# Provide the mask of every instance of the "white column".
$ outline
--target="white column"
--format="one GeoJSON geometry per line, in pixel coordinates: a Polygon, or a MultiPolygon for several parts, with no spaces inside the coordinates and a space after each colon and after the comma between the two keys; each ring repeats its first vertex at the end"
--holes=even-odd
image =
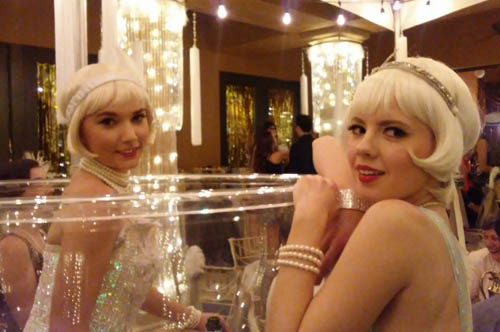
{"type": "MultiPolygon", "coordinates": [[[[76,71],[87,64],[88,55],[87,46],[87,4],[86,0],[54,0],[55,34],[56,75],[56,88],[59,92],[67,85],[70,79],[76,71]]],[[[71,164],[74,166],[79,164],[76,156],[71,155],[71,164]]],[[[58,115],[58,124],[63,121],[58,115]]]]}

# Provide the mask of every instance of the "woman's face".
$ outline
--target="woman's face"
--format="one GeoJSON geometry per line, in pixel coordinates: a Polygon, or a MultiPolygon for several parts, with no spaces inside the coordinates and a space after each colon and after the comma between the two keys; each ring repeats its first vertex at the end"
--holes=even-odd
{"type": "Polygon", "coordinates": [[[107,108],[87,116],[82,122],[80,130],[80,134],[82,142],[88,150],[98,156],[96,160],[109,167],[118,171],[125,172],[137,166],[143,149],[149,134],[150,130],[147,118],[147,113],[144,103],[137,100],[126,103],[115,103],[107,108]]]}
{"type": "Polygon", "coordinates": [[[348,130],[347,137],[347,151],[350,165],[354,174],[357,192],[371,203],[386,199],[402,199],[418,205],[429,200],[430,195],[426,189],[435,181],[430,175],[414,164],[408,151],[412,151],[418,158],[425,158],[431,155],[434,149],[434,136],[430,128],[422,122],[415,118],[405,116],[398,107],[393,107],[388,115],[383,112],[376,112],[372,114],[359,114],[351,119],[347,126],[348,130]]]}
{"type": "Polygon", "coordinates": [[[487,230],[483,230],[483,240],[485,245],[492,256],[495,261],[500,262],[500,242],[499,238],[494,229],[489,229],[487,230]]]}
{"type": "MultiPolygon", "coordinates": [[[[52,194],[53,190],[50,186],[45,183],[32,183],[25,189],[22,195],[27,197],[40,196],[46,196],[52,194]]],[[[30,180],[43,180],[47,178],[47,175],[43,168],[39,167],[34,167],[30,169],[30,180]]]]}

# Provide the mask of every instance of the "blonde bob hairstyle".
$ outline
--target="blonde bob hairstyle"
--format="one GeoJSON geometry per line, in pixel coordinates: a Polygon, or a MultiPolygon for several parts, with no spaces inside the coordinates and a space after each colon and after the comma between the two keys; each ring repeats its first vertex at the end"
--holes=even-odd
{"type": "Polygon", "coordinates": [[[81,124],[85,117],[107,108],[115,104],[125,104],[135,100],[142,102],[145,106],[150,132],[147,143],[151,145],[154,140],[154,117],[146,90],[139,85],[140,79],[137,77],[137,83],[125,80],[111,80],[91,90],[88,94],[76,107],[72,115],[66,113],[67,109],[72,97],[84,89],[88,88],[90,82],[97,80],[104,76],[108,76],[124,74],[133,77],[137,76],[130,72],[105,64],[93,64],[84,67],[77,71],[70,82],[67,89],[63,91],[58,100],[60,116],[68,122],[68,132],[67,137],[68,149],[72,153],[89,158],[95,158],[98,156],[88,150],[82,142],[80,135],[81,124]]]}
{"type": "Polygon", "coordinates": [[[480,132],[480,119],[477,106],[466,84],[454,71],[442,63],[428,58],[408,58],[403,61],[420,67],[438,79],[450,92],[456,103],[456,115],[454,115],[443,98],[433,86],[425,80],[411,73],[395,68],[383,69],[367,77],[359,86],[356,91],[345,120],[342,132],[342,138],[344,142],[347,134],[347,128],[352,118],[359,114],[368,114],[378,112],[389,113],[396,105],[407,117],[415,117],[431,128],[435,139],[435,149],[429,157],[424,159],[416,157],[412,151],[408,151],[415,165],[419,167],[439,181],[439,188],[429,188],[429,192],[439,201],[450,204],[454,187],[453,175],[458,169],[464,154],[474,147],[480,132]]]}

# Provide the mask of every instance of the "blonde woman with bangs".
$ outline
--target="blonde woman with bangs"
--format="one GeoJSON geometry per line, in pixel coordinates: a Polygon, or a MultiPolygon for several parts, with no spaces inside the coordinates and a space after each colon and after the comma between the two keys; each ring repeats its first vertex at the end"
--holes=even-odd
{"type": "MultiPolygon", "coordinates": [[[[24,331],[131,331],[140,308],[154,315],[176,322],[179,328],[203,331],[210,314],[202,313],[195,308],[168,301],[152,285],[159,273],[161,264],[160,247],[154,247],[158,240],[159,227],[153,223],[137,222],[131,220],[115,220],[102,222],[84,223],[55,223],[49,230],[42,274],[32,310],[24,331]]],[[[143,83],[126,56],[120,53],[117,61],[120,66],[95,64],[84,67],[75,74],[68,87],[60,96],[59,105],[60,115],[68,123],[68,145],[70,152],[81,157],[80,163],[72,175],[71,180],[62,195],[83,197],[112,195],[129,192],[129,171],[138,165],[142,152],[154,139],[153,113],[143,83]]],[[[82,209],[109,211],[109,206],[88,203],[88,207],[80,204],[66,207],[59,213],[65,216],[80,216],[82,209]]],[[[222,324],[227,332],[227,326],[221,317],[222,324]]]]}
{"type": "Polygon", "coordinates": [[[277,262],[279,269],[268,307],[267,332],[308,331],[472,331],[471,304],[468,296],[466,274],[461,249],[451,230],[446,209],[450,204],[454,187],[453,176],[464,154],[473,147],[479,135],[480,123],[477,107],[465,83],[446,65],[428,58],[408,58],[400,62],[389,62],[376,69],[358,87],[346,117],[339,141],[329,137],[320,138],[314,144],[315,167],[320,175],[300,178],[294,190],[295,215],[287,244],[279,250],[277,262]],[[321,278],[323,282],[319,291],[314,294],[313,287],[321,278]]]}

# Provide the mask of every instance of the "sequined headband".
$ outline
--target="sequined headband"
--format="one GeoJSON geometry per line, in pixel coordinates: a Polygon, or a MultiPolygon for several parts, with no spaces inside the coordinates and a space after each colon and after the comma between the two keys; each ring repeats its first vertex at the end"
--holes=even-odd
{"type": "Polygon", "coordinates": [[[73,96],[68,104],[66,108],[65,117],[66,123],[69,124],[79,104],[89,95],[91,91],[107,83],[115,81],[128,81],[137,85],[142,88],[145,86],[133,76],[126,73],[109,73],[98,77],[92,80],[78,90],[73,96]]]}
{"type": "Polygon", "coordinates": [[[452,95],[446,87],[433,75],[427,71],[422,68],[410,63],[406,62],[396,62],[389,62],[383,65],[372,70],[372,74],[387,69],[397,69],[405,71],[414,75],[424,80],[440,94],[443,99],[454,116],[456,116],[457,110],[456,104],[455,100],[452,95]]]}

